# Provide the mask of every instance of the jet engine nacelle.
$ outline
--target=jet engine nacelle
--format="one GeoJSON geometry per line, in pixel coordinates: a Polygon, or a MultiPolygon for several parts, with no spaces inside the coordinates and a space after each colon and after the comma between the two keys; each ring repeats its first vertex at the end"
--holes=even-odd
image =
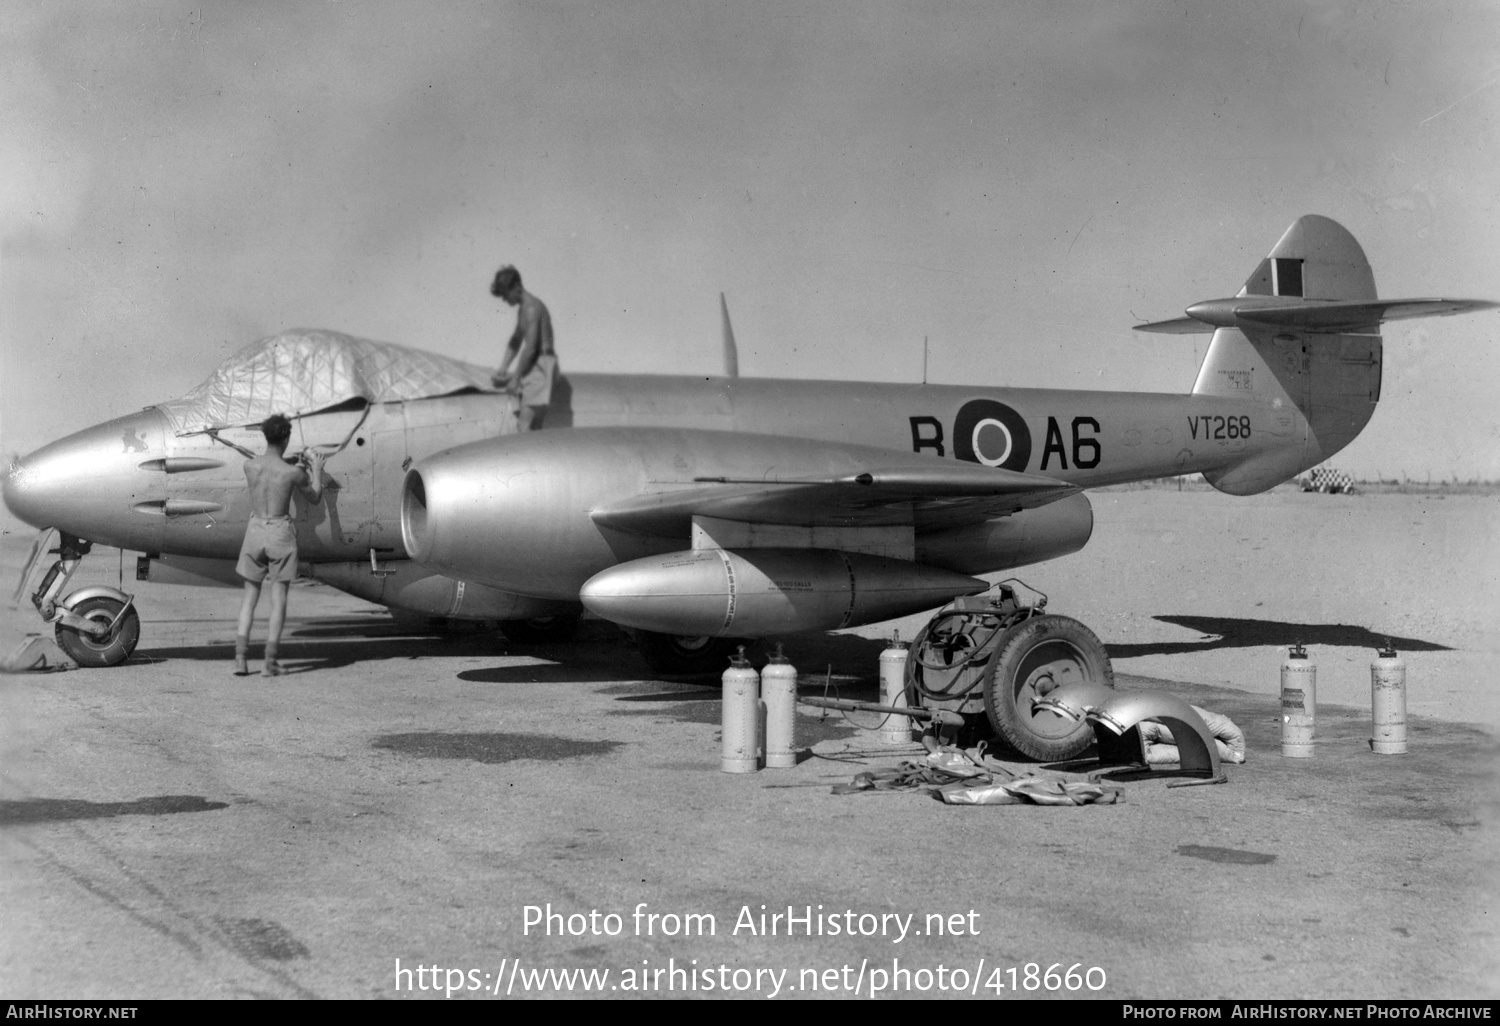
{"type": "Polygon", "coordinates": [[[1046,561],[1079,551],[1087,544],[1093,530],[1093,515],[1090,501],[1084,493],[1078,492],[1038,508],[1027,509],[982,523],[919,535],[916,539],[915,556],[921,564],[971,574],[990,573],[1046,561]]]}
{"type": "Polygon", "coordinates": [[[843,550],[835,545],[793,547],[729,545],[731,559],[752,561],[735,567],[700,545],[691,568],[666,565],[690,548],[691,518],[685,513],[631,530],[595,513],[636,497],[659,495],[668,506],[673,492],[704,489],[706,481],[828,478],[859,471],[857,448],[802,439],[695,430],[626,428],[544,431],[471,443],[421,459],[409,471],[402,490],[402,535],[407,552],[431,572],[520,595],[576,603],[587,582],[596,613],[629,625],[676,634],[760,633],[751,622],[776,632],[844,624],[851,598],[847,577],[855,569],[855,622],[864,623],[916,611],[974,590],[973,575],[1053,558],[1081,549],[1092,530],[1092,511],[1082,493],[981,523],[916,534],[912,558],[888,558],[843,550]],[[751,601],[756,612],[741,609],[725,627],[726,574],[735,569],[765,581],[814,581],[811,593],[749,598],[741,587],[735,601],[751,601]],[[717,615],[679,608],[690,595],[713,596],[717,615]],[[643,587],[641,603],[623,596],[643,587]],[[684,619],[704,620],[689,631],[684,619]]]}
{"type": "Polygon", "coordinates": [[[581,588],[580,599],[592,613],[625,626],[675,635],[758,637],[785,632],[837,629],[895,618],[942,604],[959,595],[985,591],[989,584],[973,577],[897,559],[831,550],[766,548],[734,551],[711,549],[677,552],[625,562],[596,574],[581,588]]]}
{"type": "Polygon", "coordinates": [[[563,431],[542,431],[462,445],[419,460],[408,472],[403,485],[401,524],[407,554],[430,570],[452,577],[522,595],[576,602],[580,587],[593,575],[617,563],[686,547],[686,524],[680,538],[608,530],[596,525],[589,514],[609,501],[654,490],[662,479],[692,481],[694,454],[673,436],[705,433],[634,430],[606,431],[578,429],[563,431]]]}

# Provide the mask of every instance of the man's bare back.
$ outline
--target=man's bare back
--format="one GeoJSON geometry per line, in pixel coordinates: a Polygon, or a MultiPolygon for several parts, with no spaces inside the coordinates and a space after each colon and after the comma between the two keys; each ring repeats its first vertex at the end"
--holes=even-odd
{"type": "Polygon", "coordinates": [[[272,448],[265,453],[246,461],[244,468],[248,486],[251,514],[263,517],[280,517],[289,515],[291,495],[294,489],[303,492],[313,504],[321,500],[323,455],[311,452],[307,469],[300,463],[293,465],[286,462],[282,452],[272,448]]]}
{"type": "Polygon", "coordinates": [[[518,383],[530,373],[540,358],[555,356],[555,343],[550,313],[543,302],[518,285],[500,296],[507,302],[517,307],[517,322],[498,371],[491,378],[496,387],[506,387],[518,383]]]}

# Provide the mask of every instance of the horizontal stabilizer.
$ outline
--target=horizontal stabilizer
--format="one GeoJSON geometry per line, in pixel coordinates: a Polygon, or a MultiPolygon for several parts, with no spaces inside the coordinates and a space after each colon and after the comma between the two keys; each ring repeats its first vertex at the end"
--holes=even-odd
{"type": "Polygon", "coordinates": [[[1332,301],[1243,296],[1230,299],[1208,301],[1190,306],[1187,317],[1136,325],[1134,331],[1175,334],[1209,333],[1221,327],[1248,330],[1272,328],[1315,333],[1353,333],[1375,330],[1381,322],[1432,316],[1450,316],[1500,307],[1497,303],[1483,300],[1432,298],[1388,300],[1354,300],[1332,301]]]}
{"type": "Polygon", "coordinates": [[[1173,319],[1146,323],[1133,326],[1133,330],[1151,333],[1174,334],[1207,334],[1216,330],[1214,326],[1191,317],[1183,317],[1173,319]]]}
{"type": "Polygon", "coordinates": [[[1304,304],[1258,308],[1241,312],[1239,317],[1257,324],[1327,333],[1346,332],[1377,325],[1381,322],[1431,316],[1449,316],[1498,307],[1494,302],[1479,300],[1425,299],[1367,301],[1348,301],[1304,304]]]}

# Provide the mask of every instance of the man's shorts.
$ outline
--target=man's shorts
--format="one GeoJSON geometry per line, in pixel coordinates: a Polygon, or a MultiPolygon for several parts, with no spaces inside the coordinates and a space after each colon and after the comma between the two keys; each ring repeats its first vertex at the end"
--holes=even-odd
{"type": "Polygon", "coordinates": [[[262,517],[252,515],[249,519],[236,570],[239,575],[249,581],[260,582],[268,579],[273,582],[291,582],[297,576],[298,550],[295,526],[289,517],[262,517]]]}
{"type": "Polygon", "coordinates": [[[543,355],[538,357],[532,367],[520,380],[520,399],[523,406],[549,406],[557,367],[557,359],[555,355],[543,355]]]}

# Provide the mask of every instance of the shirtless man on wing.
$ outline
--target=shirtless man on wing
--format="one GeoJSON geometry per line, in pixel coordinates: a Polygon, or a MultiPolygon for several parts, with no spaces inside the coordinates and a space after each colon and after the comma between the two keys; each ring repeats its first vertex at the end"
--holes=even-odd
{"type": "Polygon", "coordinates": [[[517,395],[520,401],[519,430],[523,432],[542,428],[549,405],[558,367],[550,312],[543,302],[523,288],[519,272],[508,264],[498,271],[491,287],[491,294],[517,309],[517,322],[498,370],[492,376],[492,385],[517,395]]]}

